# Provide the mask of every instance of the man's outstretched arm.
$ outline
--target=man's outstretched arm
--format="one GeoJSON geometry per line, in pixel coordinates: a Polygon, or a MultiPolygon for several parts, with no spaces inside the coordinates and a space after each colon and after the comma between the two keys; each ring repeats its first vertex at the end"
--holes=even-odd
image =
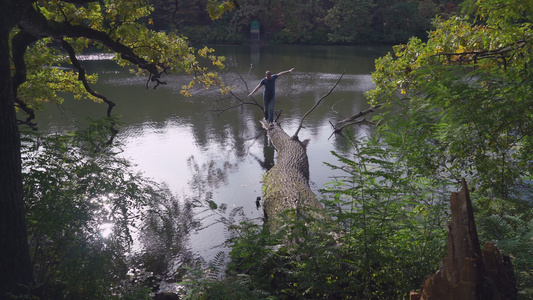
{"type": "Polygon", "coordinates": [[[249,97],[251,97],[261,86],[261,84],[258,84],[254,89],[248,96],[249,97]]]}
{"type": "Polygon", "coordinates": [[[293,68],[291,68],[290,70],[280,72],[276,75],[280,76],[291,72],[295,69],[293,68]]]}

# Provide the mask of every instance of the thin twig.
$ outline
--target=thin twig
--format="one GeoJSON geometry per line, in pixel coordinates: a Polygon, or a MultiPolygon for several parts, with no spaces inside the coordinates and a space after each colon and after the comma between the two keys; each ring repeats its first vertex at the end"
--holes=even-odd
{"type": "Polygon", "coordinates": [[[345,74],[346,70],[341,74],[341,75],[335,84],[325,95],[321,97],[313,107],[301,118],[299,126],[292,138],[297,138],[298,134],[301,129],[302,128],[304,119],[320,104],[322,100],[329,96],[339,83],[345,74]]]}
{"type": "MultiPolygon", "coordinates": [[[[232,97],[227,97],[216,101],[218,107],[218,101],[235,99],[238,103],[227,107],[222,109],[208,110],[212,112],[216,112],[218,118],[222,114],[227,111],[238,107],[242,107],[245,105],[250,105],[259,107],[263,112],[264,108],[254,97],[248,97],[249,101],[245,101],[238,96],[230,89],[229,93],[232,97]]],[[[241,81],[245,87],[246,93],[249,93],[249,88],[247,82],[243,77],[241,73],[236,69],[236,64],[234,64],[233,67],[234,72],[237,76],[234,81],[241,81]]],[[[248,77],[252,69],[252,65],[251,64],[248,73],[248,77]]]]}

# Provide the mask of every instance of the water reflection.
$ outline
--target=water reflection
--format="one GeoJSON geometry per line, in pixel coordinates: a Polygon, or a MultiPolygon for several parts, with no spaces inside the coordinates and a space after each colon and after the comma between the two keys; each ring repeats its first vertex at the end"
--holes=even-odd
{"type": "Polygon", "coordinates": [[[263,159],[262,161],[258,160],[259,163],[262,168],[266,171],[267,171],[275,165],[274,158],[275,149],[266,135],[263,135],[263,159]]]}
{"type": "MultiPolygon", "coordinates": [[[[172,75],[165,78],[167,84],[155,90],[145,88],[146,78],[132,77],[129,72],[109,61],[85,61],[88,72],[98,72],[100,80],[95,89],[117,103],[114,111],[125,124],[118,136],[125,144],[124,156],[137,165],[137,169],[156,181],[166,183],[173,197],[171,201],[184,203],[185,199],[203,201],[217,206],[216,213],[207,208],[192,208],[193,213],[202,220],[202,231],[193,230],[189,240],[184,242],[193,255],[200,255],[209,261],[220,249],[216,247],[225,241],[225,227],[210,225],[222,221],[227,222],[238,217],[237,209],[249,218],[262,218],[262,212],[256,209],[255,200],[262,195],[261,177],[275,162],[275,153],[258,121],[262,118],[262,112],[257,106],[245,106],[227,111],[220,115],[209,111],[216,109],[216,101],[223,97],[215,90],[196,90],[190,98],[181,97],[178,89],[190,79],[187,75],[172,75]]],[[[295,71],[278,83],[276,108],[282,111],[280,121],[284,129],[290,134],[294,133],[302,116],[333,86],[342,73],[346,73],[336,89],[304,122],[304,128],[300,133],[301,139],[311,138],[308,148],[312,189],[317,192],[336,174],[322,162],[337,163],[330,151],[342,152],[347,143],[342,137],[331,135],[333,129],[330,124],[367,108],[363,93],[372,87],[370,76],[376,58],[389,49],[370,47],[284,47],[216,47],[217,53],[231,58],[232,68],[222,75],[227,83],[232,83],[235,95],[243,99],[264,75],[265,70],[280,71],[295,66],[295,71]]],[[[94,103],[66,99],[63,112],[59,112],[53,104],[46,111],[38,113],[37,117],[41,130],[48,132],[65,131],[73,121],[82,122],[87,116],[95,119],[105,115],[105,106],[94,103]]],[[[372,126],[363,125],[356,127],[356,136],[364,137],[372,126]]],[[[159,207],[168,210],[160,214],[170,216],[173,208],[170,202],[159,207]]],[[[217,103],[230,105],[235,99],[217,103]]],[[[258,102],[262,103],[261,96],[256,94],[258,102]]],[[[161,240],[155,245],[163,245],[161,240]]]]}
{"type": "MultiPolygon", "coordinates": [[[[156,277],[155,282],[179,282],[184,274],[183,265],[192,265],[197,259],[190,247],[188,238],[191,232],[200,226],[200,223],[197,221],[193,211],[194,205],[192,201],[179,199],[174,195],[164,186],[157,198],[153,200],[149,207],[144,213],[144,223],[141,228],[137,242],[141,244],[142,250],[138,252],[137,264],[141,269],[132,271],[136,273],[145,272],[156,277]]],[[[141,277],[137,273],[137,277],[141,277]]]]}

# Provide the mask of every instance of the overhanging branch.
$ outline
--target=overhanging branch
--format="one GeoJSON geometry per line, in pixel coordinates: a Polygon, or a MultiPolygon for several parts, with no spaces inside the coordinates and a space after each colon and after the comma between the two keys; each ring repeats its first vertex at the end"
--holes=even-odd
{"type": "MultiPolygon", "coordinates": [[[[111,117],[111,112],[116,103],[111,101],[104,96],[94,91],[90,86],[87,80],[86,76],[86,72],[85,68],[81,65],[76,57],[75,51],[71,45],[67,42],[65,40],[61,40],[61,46],[66,50],[68,54],[72,64],[78,71],[78,78],[82,83],[87,92],[105,102],[108,106],[107,113],[107,117],[111,117]]],[[[114,122],[111,122],[110,130],[112,134],[110,138],[107,142],[108,146],[112,143],[118,131],[114,126],[114,122]]]]}
{"type": "Polygon", "coordinates": [[[484,59],[495,58],[500,58],[504,59],[510,56],[511,52],[524,47],[528,41],[522,39],[508,46],[504,46],[493,50],[477,50],[459,53],[455,52],[448,52],[438,53],[433,56],[446,56],[448,57],[457,56],[460,57],[454,61],[463,62],[470,62],[484,59]]]}
{"type": "MultiPolygon", "coordinates": [[[[164,67],[147,61],[135,53],[133,49],[120,42],[115,40],[106,33],[80,25],[72,25],[67,22],[58,22],[49,20],[33,7],[29,7],[19,22],[19,26],[29,33],[36,37],[51,37],[60,40],[66,37],[74,38],[78,38],[82,37],[99,43],[116,53],[120,54],[121,58],[135,65],[144,70],[148,71],[151,75],[150,80],[158,85],[166,83],[159,79],[165,69],[164,67]]],[[[94,2],[92,1],[80,1],[83,2],[94,2]]]]}
{"type": "Polygon", "coordinates": [[[61,40],[61,44],[62,48],[66,50],[68,54],[72,64],[78,71],[78,80],[81,81],[85,89],[89,93],[93,96],[98,98],[105,102],[108,106],[107,113],[107,117],[111,116],[112,109],[115,105],[115,103],[108,99],[104,96],[94,91],[90,86],[87,80],[86,75],[86,69],[81,65],[76,57],[75,51],[71,45],[67,42],[65,40],[61,40]]]}

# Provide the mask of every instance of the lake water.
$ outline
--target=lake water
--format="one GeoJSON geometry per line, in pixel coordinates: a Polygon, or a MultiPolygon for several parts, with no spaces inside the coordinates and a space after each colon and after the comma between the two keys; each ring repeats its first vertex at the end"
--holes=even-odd
{"type": "MultiPolygon", "coordinates": [[[[154,90],[145,88],[146,78],[134,77],[126,70],[116,66],[102,56],[96,55],[83,63],[89,71],[99,73],[99,81],[95,89],[116,103],[113,113],[122,115],[121,120],[126,124],[117,137],[125,144],[123,155],[136,164],[136,168],[155,181],[164,183],[181,199],[208,199],[228,209],[217,215],[203,208],[197,212],[205,227],[190,236],[190,249],[208,261],[223,248],[218,247],[225,241],[227,233],[224,226],[216,223],[217,219],[226,218],[231,221],[233,209],[240,207],[248,218],[260,218],[263,212],[256,208],[255,200],[262,195],[261,177],[275,161],[275,153],[259,123],[263,115],[258,107],[246,106],[230,110],[219,115],[213,110],[223,108],[230,102],[216,91],[195,90],[192,97],[185,98],[178,91],[188,80],[187,75],[169,75],[162,78],[168,82],[154,90]]],[[[279,78],[277,82],[276,110],[282,111],[279,121],[283,129],[290,134],[294,133],[302,116],[325,94],[332,88],[343,72],[344,76],[334,91],[305,120],[299,135],[301,140],[309,138],[308,154],[309,158],[311,187],[316,192],[337,175],[323,162],[337,163],[330,151],[344,152],[347,143],[343,137],[332,135],[333,130],[330,124],[367,108],[363,93],[373,87],[370,76],[374,66],[374,60],[392,50],[386,47],[318,46],[277,46],[267,47],[225,46],[216,48],[216,54],[226,56],[229,68],[222,73],[227,84],[234,85],[234,95],[246,101],[248,92],[256,86],[267,70],[277,73],[294,67],[294,72],[279,78]]],[[[81,122],[89,117],[95,119],[105,116],[107,107],[103,104],[67,99],[62,106],[49,105],[46,110],[37,114],[40,131],[47,133],[62,132],[71,127],[74,122],[81,122]]],[[[363,138],[372,128],[364,124],[353,127],[356,137],[363,138]]],[[[262,104],[262,89],[253,96],[262,104]]]]}

